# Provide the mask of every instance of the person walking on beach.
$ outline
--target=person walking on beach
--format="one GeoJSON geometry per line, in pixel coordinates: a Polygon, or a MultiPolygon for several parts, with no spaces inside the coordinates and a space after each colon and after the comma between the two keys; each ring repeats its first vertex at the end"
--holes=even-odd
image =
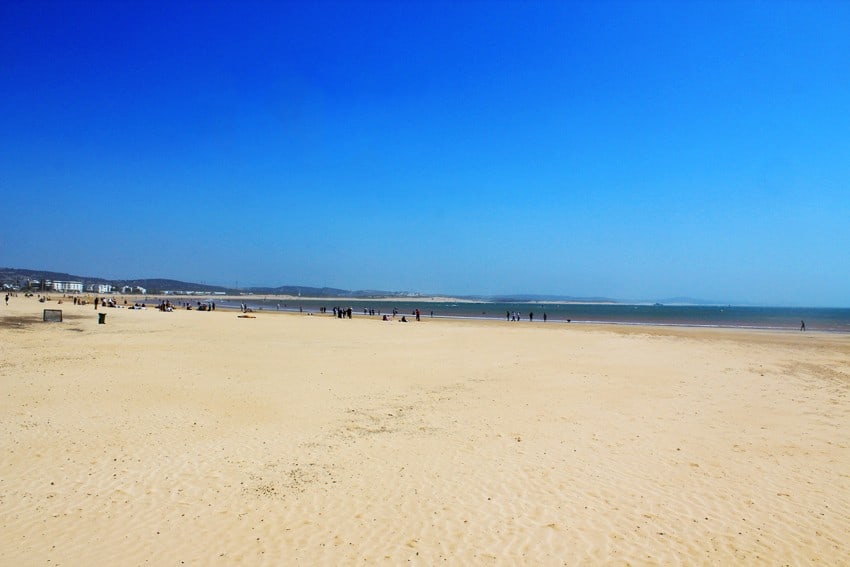
{"type": "Polygon", "coordinates": [[[802,319],[801,321],[801,326],[800,331],[803,332],[806,330],[806,326],[804,321],[802,319]]]}
{"type": "Polygon", "coordinates": [[[5,303],[8,307],[9,301],[9,296],[8,292],[5,296],[5,303]]]}
{"type": "Polygon", "coordinates": [[[530,312],[529,315],[529,321],[532,322],[533,322],[533,312],[530,312]]]}

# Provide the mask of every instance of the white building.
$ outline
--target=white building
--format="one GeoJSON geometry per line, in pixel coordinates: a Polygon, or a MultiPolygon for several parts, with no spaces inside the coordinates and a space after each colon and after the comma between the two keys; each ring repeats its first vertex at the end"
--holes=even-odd
{"type": "Polygon", "coordinates": [[[90,284],[88,287],[88,291],[93,292],[99,294],[107,294],[112,293],[114,287],[110,284],[90,284]]]}
{"type": "Polygon", "coordinates": [[[136,294],[147,295],[147,289],[139,286],[132,286],[126,285],[121,288],[121,294],[136,294]]]}
{"type": "Polygon", "coordinates": [[[81,293],[83,290],[83,283],[78,281],[65,281],[53,280],[51,286],[54,291],[63,292],[81,293]]]}

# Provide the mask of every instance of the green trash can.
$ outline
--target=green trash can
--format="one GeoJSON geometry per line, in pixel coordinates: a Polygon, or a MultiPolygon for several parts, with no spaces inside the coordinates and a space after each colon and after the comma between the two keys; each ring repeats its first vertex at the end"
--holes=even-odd
{"type": "Polygon", "coordinates": [[[98,313],[98,324],[105,324],[106,317],[106,313],[98,313]]]}

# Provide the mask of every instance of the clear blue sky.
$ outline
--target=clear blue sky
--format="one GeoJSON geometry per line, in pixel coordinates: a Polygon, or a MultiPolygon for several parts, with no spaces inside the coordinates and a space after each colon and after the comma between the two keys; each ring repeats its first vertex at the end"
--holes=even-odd
{"type": "Polygon", "coordinates": [[[850,306],[850,2],[363,2],[318,3],[26,2],[6,0],[0,7],[0,266],[36,268],[116,278],[163,277],[225,285],[304,285],[467,294],[529,293],[645,299],[679,296],[777,305],[850,306]]]}

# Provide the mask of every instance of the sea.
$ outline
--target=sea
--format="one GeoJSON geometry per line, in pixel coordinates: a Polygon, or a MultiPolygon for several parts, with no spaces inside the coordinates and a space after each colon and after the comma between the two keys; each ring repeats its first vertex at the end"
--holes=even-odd
{"type": "MultiPolygon", "coordinates": [[[[601,324],[731,328],[799,331],[804,321],[807,330],[850,334],[850,308],[826,308],[681,305],[605,303],[549,303],[444,302],[418,301],[412,298],[371,300],[310,299],[297,299],[282,300],[251,297],[244,300],[247,306],[255,311],[284,311],[320,314],[323,307],[332,316],[334,307],[345,309],[351,307],[354,317],[377,317],[395,312],[400,316],[412,316],[418,308],[422,318],[477,319],[510,321],[514,314],[518,314],[523,322],[543,323],[545,318],[547,324],[601,324]]],[[[222,300],[215,302],[223,307],[240,308],[239,300],[222,300]]]]}

